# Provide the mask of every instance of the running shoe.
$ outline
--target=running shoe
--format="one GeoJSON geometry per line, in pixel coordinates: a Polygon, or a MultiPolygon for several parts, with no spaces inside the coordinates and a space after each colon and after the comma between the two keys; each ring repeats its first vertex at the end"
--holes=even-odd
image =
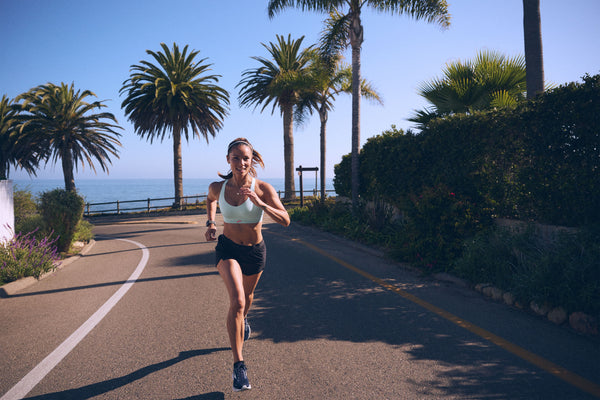
{"type": "Polygon", "coordinates": [[[247,318],[245,318],[244,321],[244,341],[248,340],[250,336],[251,332],[251,329],[249,324],[247,320],[247,318]]]}
{"type": "Polygon", "coordinates": [[[233,379],[233,391],[237,392],[245,390],[250,390],[251,386],[248,379],[247,373],[247,369],[245,364],[242,360],[234,364],[233,373],[232,375],[233,379]]]}

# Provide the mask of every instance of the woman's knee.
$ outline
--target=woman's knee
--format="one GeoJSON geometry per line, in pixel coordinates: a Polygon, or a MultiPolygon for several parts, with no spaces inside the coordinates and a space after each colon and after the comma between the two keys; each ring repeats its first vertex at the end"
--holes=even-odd
{"type": "Polygon", "coordinates": [[[244,309],[246,304],[246,297],[242,294],[238,294],[240,295],[234,296],[230,299],[230,309],[236,313],[243,312],[244,309]]]}

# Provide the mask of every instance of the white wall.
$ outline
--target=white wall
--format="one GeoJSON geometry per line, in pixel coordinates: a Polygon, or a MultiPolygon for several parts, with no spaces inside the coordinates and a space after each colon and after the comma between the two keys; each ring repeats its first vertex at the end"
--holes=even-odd
{"type": "Polygon", "coordinates": [[[0,183],[0,242],[10,241],[14,235],[14,214],[13,191],[13,184],[12,180],[1,180],[0,183]]]}

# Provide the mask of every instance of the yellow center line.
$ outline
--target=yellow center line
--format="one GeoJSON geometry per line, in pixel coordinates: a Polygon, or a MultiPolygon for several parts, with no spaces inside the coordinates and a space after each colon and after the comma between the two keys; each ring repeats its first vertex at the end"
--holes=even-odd
{"type": "Polygon", "coordinates": [[[430,303],[395,286],[332,255],[314,245],[297,238],[293,238],[290,240],[300,243],[325,257],[350,270],[359,274],[385,288],[457,325],[485,339],[559,378],[564,381],[590,394],[600,398],[600,385],[590,381],[566,369],[511,342],[480,327],[430,303]]]}

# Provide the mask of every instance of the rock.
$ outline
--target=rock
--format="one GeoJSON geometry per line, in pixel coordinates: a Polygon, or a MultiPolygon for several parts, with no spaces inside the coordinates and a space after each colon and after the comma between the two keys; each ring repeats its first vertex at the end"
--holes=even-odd
{"type": "Polygon", "coordinates": [[[483,292],[483,289],[487,287],[492,286],[488,283],[479,283],[475,285],[475,290],[479,292],[483,292]]]}
{"type": "Polygon", "coordinates": [[[487,296],[487,297],[491,297],[494,300],[499,300],[502,298],[502,294],[503,294],[502,290],[493,286],[487,286],[482,289],[483,294],[487,296]]]}
{"type": "Polygon", "coordinates": [[[549,307],[545,304],[541,306],[536,303],[533,300],[530,304],[530,308],[533,312],[537,314],[537,315],[544,316],[549,312],[549,307]]]}
{"type": "Polygon", "coordinates": [[[464,280],[454,276],[447,273],[437,273],[433,275],[434,278],[441,281],[448,282],[455,284],[462,287],[467,287],[467,283],[464,280]]]}
{"type": "Polygon", "coordinates": [[[560,325],[564,323],[567,319],[567,314],[564,308],[560,307],[557,307],[548,312],[547,317],[550,321],[558,325],[560,325]]]}
{"type": "Polygon", "coordinates": [[[598,335],[598,321],[597,319],[582,312],[573,312],[569,317],[569,323],[572,328],[577,331],[584,334],[591,335],[598,335]]]}
{"type": "Polygon", "coordinates": [[[491,286],[487,286],[482,288],[482,292],[485,296],[490,297],[492,296],[492,291],[493,287],[491,286]]]}
{"type": "Polygon", "coordinates": [[[504,303],[510,306],[513,305],[514,301],[514,297],[511,292],[507,292],[503,294],[503,297],[504,303]]]}
{"type": "Polygon", "coordinates": [[[514,306],[520,309],[523,309],[524,307],[522,303],[517,300],[514,302],[514,306]]]}
{"type": "Polygon", "coordinates": [[[491,294],[492,299],[497,301],[502,299],[503,293],[504,292],[500,289],[495,287],[492,287],[491,294]]]}

